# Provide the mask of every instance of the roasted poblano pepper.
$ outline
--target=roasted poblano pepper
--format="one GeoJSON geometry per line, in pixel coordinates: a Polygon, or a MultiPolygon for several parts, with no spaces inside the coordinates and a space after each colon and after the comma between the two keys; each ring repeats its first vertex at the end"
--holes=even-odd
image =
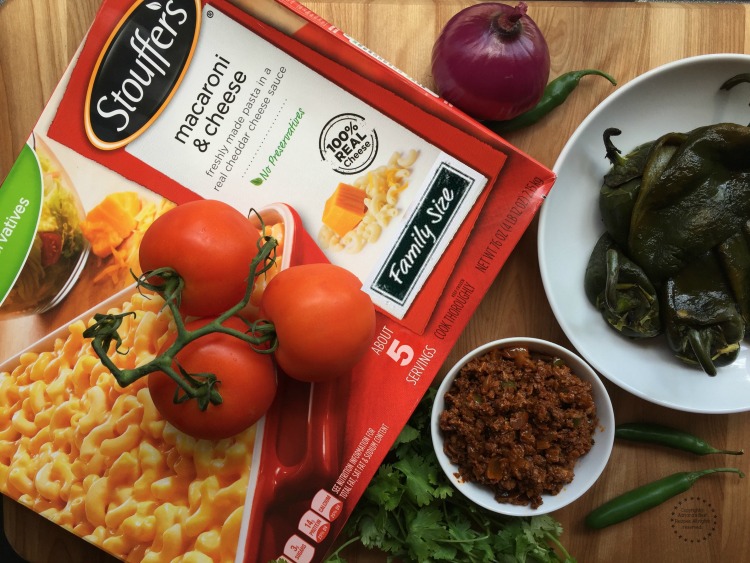
{"type": "Polygon", "coordinates": [[[744,334],[745,324],[740,314],[715,252],[713,250],[694,260],[672,277],[667,279],[663,286],[662,312],[664,328],[670,348],[678,358],[689,363],[698,363],[708,375],[716,375],[716,367],[732,363],[737,357],[744,334]]]}
{"type": "Polygon", "coordinates": [[[750,213],[750,128],[730,123],[722,123],[698,128],[688,133],[684,140],[680,134],[671,134],[659,139],[650,152],[637,199],[632,212],[627,252],[631,259],[642,267],[651,281],[657,286],[691,262],[742,229],[750,213]]]}
{"type": "Polygon", "coordinates": [[[597,242],[588,262],[584,282],[585,291],[588,299],[600,312],[609,325],[624,335],[633,338],[644,338],[656,336],[661,330],[658,296],[656,291],[640,267],[625,256],[608,233],[604,233],[597,242]]]}
{"type": "Polygon", "coordinates": [[[621,135],[621,130],[614,128],[607,128],[603,134],[603,138],[606,151],[606,157],[612,165],[609,171],[605,174],[603,183],[600,190],[599,208],[604,227],[618,245],[623,248],[627,245],[628,236],[632,211],[638,192],[649,152],[654,143],[651,141],[638,146],[624,156],[611,140],[612,136],[621,135]]]}
{"type": "Polygon", "coordinates": [[[717,254],[745,323],[750,325],[750,220],[746,228],[732,236],[717,247],[717,254]]]}

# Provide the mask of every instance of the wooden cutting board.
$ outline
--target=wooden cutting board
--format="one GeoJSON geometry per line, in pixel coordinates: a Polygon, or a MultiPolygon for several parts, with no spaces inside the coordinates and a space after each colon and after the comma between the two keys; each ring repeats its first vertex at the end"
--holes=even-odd
{"type": "MultiPolygon", "coordinates": [[[[563,544],[580,562],[618,561],[740,561],[750,550],[750,537],[745,530],[750,517],[750,482],[729,478],[703,479],[690,491],[631,521],[598,532],[586,529],[582,518],[595,506],[615,494],[673,472],[727,464],[749,471],[747,456],[731,460],[722,456],[701,458],[658,448],[617,443],[606,471],[592,490],[570,507],[553,514],[564,526],[563,544]]],[[[529,2],[529,13],[543,31],[551,48],[553,77],[571,69],[598,68],[615,76],[621,86],[654,66],[701,53],[750,53],[750,6],[739,4],[593,3],[589,2],[529,2]]],[[[101,0],[10,0],[0,7],[0,178],[5,176],[93,18],[101,0]]],[[[429,69],[431,47],[443,24],[467,2],[452,0],[369,0],[341,2],[309,0],[306,5],[426,86],[432,86],[429,69]]],[[[536,227],[535,223],[516,249],[455,348],[446,367],[471,348],[492,338],[525,335],[548,339],[569,346],[545,299],[536,255],[536,227]]],[[[5,530],[14,548],[31,562],[111,562],[110,557],[10,500],[4,499],[5,530]]],[[[711,442],[736,447],[750,447],[750,414],[704,415],[677,412],[651,404],[607,383],[615,408],[617,421],[651,420],[693,431],[711,442]]],[[[586,78],[565,105],[535,127],[508,135],[509,141],[551,168],[565,143],[587,114],[614,89],[602,78],[586,78]]],[[[0,340],[0,360],[15,352],[21,342],[29,342],[57,325],[55,312],[28,321],[28,329],[15,339],[0,340]]],[[[384,556],[355,547],[345,551],[350,562],[385,561],[384,556]]]]}

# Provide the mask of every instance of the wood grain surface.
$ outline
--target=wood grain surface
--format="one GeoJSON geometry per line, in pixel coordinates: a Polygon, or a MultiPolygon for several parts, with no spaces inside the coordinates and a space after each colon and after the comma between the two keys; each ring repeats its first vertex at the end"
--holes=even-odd
{"type": "MultiPolygon", "coordinates": [[[[581,562],[679,561],[683,562],[738,561],[750,550],[750,537],[745,530],[750,519],[750,480],[711,478],[699,482],[691,492],[621,525],[595,532],[584,528],[583,517],[588,511],[612,495],[675,471],[729,464],[749,471],[747,459],[700,458],[656,448],[617,443],[606,471],[592,490],[570,507],[553,514],[564,525],[563,545],[581,562]],[[673,521],[675,515],[690,514],[679,507],[695,508],[703,523],[700,532],[673,521]]],[[[621,85],[653,67],[698,53],[750,53],[750,6],[737,4],[596,3],[590,2],[529,2],[529,13],[545,34],[551,49],[552,77],[574,68],[597,68],[613,74],[621,85]]],[[[10,0],[0,7],[0,178],[4,178],[94,17],[101,0],[10,0]]],[[[469,2],[449,0],[400,0],[325,1],[305,1],[307,6],[428,87],[432,85],[429,68],[431,46],[445,21],[469,2]]],[[[536,251],[536,227],[534,223],[510,258],[459,341],[442,372],[469,349],[488,340],[510,336],[535,336],[570,346],[554,317],[543,291],[536,251]]],[[[26,560],[43,563],[110,562],[112,558],[9,499],[4,499],[5,530],[12,545],[26,560]]],[[[706,415],[682,413],[651,404],[607,383],[615,408],[617,421],[650,420],[690,430],[717,444],[747,447],[750,434],[750,414],[706,415]]],[[[537,126],[507,136],[509,141],[551,168],[566,141],[589,112],[614,90],[604,79],[590,79],[582,84],[565,104],[537,126]]],[[[28,319],[22,330],[0,342],[1,360],[58,325],[59,311],[28,319]]],[[[384,556],[351,547],[346,553],[351,562],[386,561],[384,556]]]]}

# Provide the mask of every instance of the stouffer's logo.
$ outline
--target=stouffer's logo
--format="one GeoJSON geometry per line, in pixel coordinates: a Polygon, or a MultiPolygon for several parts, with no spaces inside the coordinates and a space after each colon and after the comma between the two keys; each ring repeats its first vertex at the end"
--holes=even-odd
{"type": "Polygon", "coordinates": [[[201,7],[201,0],[137,0],[113,31],[99,56],[90,80],[86,97],[84,114],[86,134],[93,145],[104,150],[113,150],[126,145],[146,130],[166,107],[183,78],[193,54],[199,34],[201,7]]]}

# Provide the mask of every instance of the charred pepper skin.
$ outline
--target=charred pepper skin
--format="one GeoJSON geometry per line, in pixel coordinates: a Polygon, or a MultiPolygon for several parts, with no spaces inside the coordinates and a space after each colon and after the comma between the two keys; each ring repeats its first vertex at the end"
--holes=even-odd
{"type": "Polygon", "coordinates": [[[742,231],[737,233],[722,243],[717,248],[717,253],[724,272],[726,276],[746,325],[750,325],[750,219],[742,231]]]}
{"type": "Polygon", "coordinates": [[[744,335],[745,323],[740,314],[716,255],[713,249],[699,259],[694,260],[663,285],[663,321],[668,343],[676,357],[688,363],[698,364],[710,376],[716,376],[718,366],[728,365],[737,358],[744,335]]]}
{"type": "Polygon", "coordinates": [[[511,119],[503,121],[488,121],[484,124],[495,132],[502,134],[518,130],[535,124],[559,106],[563,104],[578,85],[584,76],[595,75],[604,77],[614,85],[618,84],[616,80],[605,72],[594,69],[585,69],[583,70],[570,71],[550,81],[545,88],[541,99],[535,107],[511,119]]]}
{"type": "Polygon", "coordinates": [[[587,298],[601,313],[603,317],[610,326],[625,336],[632,338],[651,338],[661,333],[660,308],[657,291],[640,267],[628,258],[618,247],[609,233],[604,233],[595,246],[588,263],[584,279],[584,287],[587,298]]]}
{"type": "Polygon", "coordinates": [[[742,229],[750,214],[750,132],[750,128],[732,123],[721,123],[693,129],[677,146],[673,154],[660,158],[658,151],[653,151],[644,173],[640,192],[633,210],[627,254],[641,266],[654,284],[659,285],[688,264],[742,229]]]}
{"type": "MultiPolygon", "coordinates": [[[[697,128],[687,132],[671,132],[635,148],[623,157],[611,138],[620,134],[620,129],[608,128],[603,135],[607,158],[612,164],[600,189],[599,208],[605,232],[590,255],[584,279],[585,295],[611,325],[630,337],[648,337],[657,331],[645,308],[629,307],[634,301],[633,289],[638,288],[644,297],[656,289],[655,305],[661,318],[661,327],[675,356],[686,362],[699,365],[707,374],[716,375],[716,367],[735,361],[750,318],[750,142],[750,127],[729,123],[720,123],[697,128]],[[711,272],[711,283],[705,281],[704,268],[711,272]],[[623,279],[640,280],[626,288],[623,279]]],[[[737,76],[734,83],[750,82],[749,74],[737,76]]]]}
{"type": "Polygon", "coordinates": [[[621,248],[626,248],[630,226],[632,211],[641,186],[642,178],[649,154],[655,141],[648,142],[638,146],[626,155],[621,157],[621,152],[612,141],[612,137],[622,133],[618,128],[607,128],[602,135],[606,151],[606,157],[612,165],[609,171],[605,174],[600,191],[598,203],[602,221],[606,230],[621,248]]]}

